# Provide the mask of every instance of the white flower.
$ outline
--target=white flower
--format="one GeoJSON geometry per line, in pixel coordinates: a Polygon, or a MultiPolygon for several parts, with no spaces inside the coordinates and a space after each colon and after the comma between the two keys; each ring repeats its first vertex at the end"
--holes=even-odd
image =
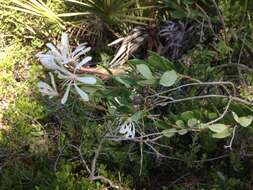
{"type": "Polygon", "coordinates": [[[131,118],[128,118],[124,123],[119,126],[119,133],[124,135],[125,138],[134,138],[135,136],[135,125],[131,118]]]}
{"type": "Polygon", "coordinates": [[[70,63],[74,64],[76,69],[79,69],[90,61],[91,61],[92,57],[88,56],[83,59],[83,60],[79,62],[80,55],[84,55],[92,49],[90,47],[86,47],[87,43],[80,44],[72,53],[70,48],[67,33],[63,33],[61,38],[61,42],[57,47],[51,43],[47,43],[46,46],[51,50],[45,54],[37,54],[37,56],[42,64],[47,68],[49,69],[56,70],[65,65],[70,63]]]}
{"type": "MultiPolygon", "coordinates": [[[[61,39],[61,44],[56,47],[52,43],[48,43],[47,46],[50,50],[45,54],[36,54],[43,66],[44,66],[48,69],[53,70],[57,75],[59,79],[63,80],[63,86],[67,86],[66,90],[61,100],[61,104],[65,104],[68,98],[72,86],[79,95],[83,101],[89,101],[89,97],[87,93],[82,90],[78,85],[81,84],[85,84],[92,85],[96,84],[97,80],[94,76],[80,76],[76,74],[76,69],[79,69],[93,59],[89,55],[79,62],[80,55],[85,55],[92,48],[86,47],[87,43],[80,44],[72,53],[69,45],[67,33],[63,33],[61,39]],[[70,64],[75,67],[74,71],[70,72],[65,65],[70,64]]],[[[43,95],[54,96],[58,94],[54,80],[52,74],[50,74],[53,88],[49,85],[45,83],[40,81],[38,85],[40,91],[43,95]]]]}

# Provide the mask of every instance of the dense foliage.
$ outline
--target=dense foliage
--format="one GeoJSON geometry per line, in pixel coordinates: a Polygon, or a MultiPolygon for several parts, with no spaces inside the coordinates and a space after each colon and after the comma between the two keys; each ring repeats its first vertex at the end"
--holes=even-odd
{"type": "Polygon", "coordinates": [[[176,1],[164,0],[159,1],[147,0],[63,0],[0,0],[0,149],[0,189],[67,189],[71,190],[92,189],[173,189],[177,190],[196,189],[252,190],[253,186],[253,143],[252,139],[253,127],[253,2],[248,0],[180,0],[176,1]]]}

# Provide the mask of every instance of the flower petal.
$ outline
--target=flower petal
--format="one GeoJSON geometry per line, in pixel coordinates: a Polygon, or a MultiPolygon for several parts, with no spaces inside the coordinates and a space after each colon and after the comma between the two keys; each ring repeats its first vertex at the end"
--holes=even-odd
{"type": "Polygon", "coordinates": [[[120,128],[119,133],[122,134],[124,134],[128,132],[129,128],[128,124],[126,122],[124,123],[120,126],[120,128]]]}
{"type": "Polygon", "coordinates": [[[68,98],[70,90],[71,84],[72,83],[69,83],[63,97],[61,100],[61,104],[65,104],[68,98]]]}
{"type": "Polygon", "coordinates": [[[86,48],[75,55],[74,55],[73,59],[75,60],[79,58],[78,57],[85,54],[92,49],[90,48],[92,47],[88,47],[86,48]]]}
{"type": "Polygon", "coordinates": [[[135,136],[135,127],[134,123],[131,123],[131,131],[130,138],[134,138],[135,136]]]}
{"type": "Polygon", "coordinates": [[[39,54],[35,55],[39,58],[39,60],[44,67],[51,70],[56,70],[60,67],[55,63],[54,59],[54,56],[53,55],[43,54],[39,54]]]}
{"type": "Polygon", "coordinates": [[[128,119],[127,121],[126,121],[120,126],[119,133],[124,135],[125,138],[134,138],[135,136],[135,127],[134,123],[129,121],[128,119]]]}
{"type": "Polygon", "coordinates": [[[77,65],[76,64],[76,69],[80,69],[82,66],[86,64],[92,60],[92,57],[88,56],[86,57],[77,65]]]}
{"type": "Polygon", "coordinates": [[[72,52],[71,56],[72,58],[76,56],[75,55],[82,51],[84,51],[82,50],[86,47],[87,43],[83,43],[79,45],[78,45],[74,51],[72,52]]]}
{"type": "Polygon", "coordinates": [[[49,73],[50,77],[52,86],[57,93],[57,89],[55,81],[54,76],[50,71],[49,73]]]}
{"type": "Polygon", "coordinates": [[[54,90],[51,86],[46,83],[42,81],[39,81],[37,85],[39,89],[39,91],[43,94],[41,95],[54,96],[58,96],[58,92],[54,90]]]}
{"type": "Polygon", "coordinates": [[[89,97],[88,94],[81,89],[75,84],[74,85],[76,90],[78,94],[79,94],[83,101],[89,101],[89,97]]]}
{"type": "Polygon", "coordinates": [[[117,39],[106,46],[110,46],[108,47],[113,46],[121,42],[126,38],[123,37],[118,39],[117,39]]]}
{"type": "Polygon", "coordinates": [[[61,48],[63,59],[64,57],[66,61],[67,57],[69,57],[69,47],[68,34],[67,33],[63,33],[61,39],[62,50],[61,48]]]}
{"type": "Polygon", "coordinates": [[[62,57],[60,53],[56,47],[51,43],[47,43],[46,46],[50,49],[54,56],[61,57],[62,57]]]}
{"type": "Polygon", "coordinates": [[[82,83],[87,84],[92,84],[90,85],[96,84],[97,80],[95,77],[77,77],[77,80],[82,83]]]}

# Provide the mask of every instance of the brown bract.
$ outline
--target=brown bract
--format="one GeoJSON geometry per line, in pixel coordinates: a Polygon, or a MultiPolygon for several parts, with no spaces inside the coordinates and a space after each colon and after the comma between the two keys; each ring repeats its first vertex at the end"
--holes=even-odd
{"type": "Polygon", "coordinates": [[[115,68],[107,69],[101,67],[98,67],[94,68],[82,68],[77,71],[78,74],[91,74],[95,75],[103,80],[108,80],[112,77],[116,75],[124,74],[126,72],[126,68],[124,67],[119,67],[115,68]]]}

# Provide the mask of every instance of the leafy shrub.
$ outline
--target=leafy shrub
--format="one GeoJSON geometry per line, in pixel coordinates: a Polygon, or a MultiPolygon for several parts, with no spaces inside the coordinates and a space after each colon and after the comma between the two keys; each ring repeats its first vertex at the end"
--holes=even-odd
{"type": "MultiPolygon", "coordinates": [[[[67,46],[66,34],[63,35],[63,45],[56,44],[56,38],[63,29],[44,18],[36,18],[30,15],[18,13],[8,8],[1,9],[3,21],[0,26],[3,35],[0,52],[0,128],[1,166],[0,189],[104,189],[110,187],[116,189],[241,189],[251,189],[253,183],[251,154],[252,150],[252,81],[251,56],[252,32],[250,7],[252,3],[248,1],[219,1],[216,7],[215,1],[180,1],[167,1],[139,1],[129,7],[159,4],[165,7],[150,13],[145,9],[126,13],[143,16],[157,15],[162,23],[164,18],[178,21],[194,19],[200,25],[208,23],[210,19],[212,24],[223,25],[221,18],[224,18],[225,26],[213,28],[214,37],[204,43],[200,43],[185,54],[181,60],[168,60],[154,52],[150,52],[142,59],[131,59],[125,69],[117,73],[104,62],[95,68],[90,64],[92,51],[89,56],[84,55],[72,62],[70,54],[77,39],[72,37],[71,45],[67,46]],[[50,51],[39,55],[42,66],[33,58],[44,44],[44,41],[52,42],[56,45],[48,44],[50,51]],[[79,77],[90,77],[92,84],[85,84],[75,79],[79,77]],[[37,85],[40,80],[48,83],[39,83],[40,90],[49,95],[58,95],[51,98],[41,96],[37,85]],[[52,74],[43,73],[42,65],[48,68],[52,74]],[[68,86],[72,87],[69,94],[65,93],[68,86]],[[69,76],[69,72],[74,75],[75,82],[69,76]],[[8,38],[4,35],[13,35],[15,37],[8,38]],[[24,40],[22,35],[31,36],[24,40]],[[53,94],[47,92],[58,91],[53,94]]],[[[46,4],[56,15],[68,11],[75,13],[83,8],[70,3],[66,4],[48,0],[46,4]]],[[[117,14],[104,18],[102,13],[103,23],[109,24],[111,28],[122,35],[133,26],[120,22],[117,14]]],[[[96,56],[108,52],[109,59],[113,52],[102,47],[94,47],[96,56]]],[[[62,24],[68,26],[70,20],[64,18],[62,24]]],[[[82,44],[79,50],[88,50],[82,44]]],[[[112,41],[113,36],[109,35],[107,41],[112,41]]],[[[118,3],[127,6],[123,1],[118,3]]],[[[75,22],[79,17],[73,17],[75,22]]],[[[3,4],[10,6],[7,1],[3,4]]]]}

